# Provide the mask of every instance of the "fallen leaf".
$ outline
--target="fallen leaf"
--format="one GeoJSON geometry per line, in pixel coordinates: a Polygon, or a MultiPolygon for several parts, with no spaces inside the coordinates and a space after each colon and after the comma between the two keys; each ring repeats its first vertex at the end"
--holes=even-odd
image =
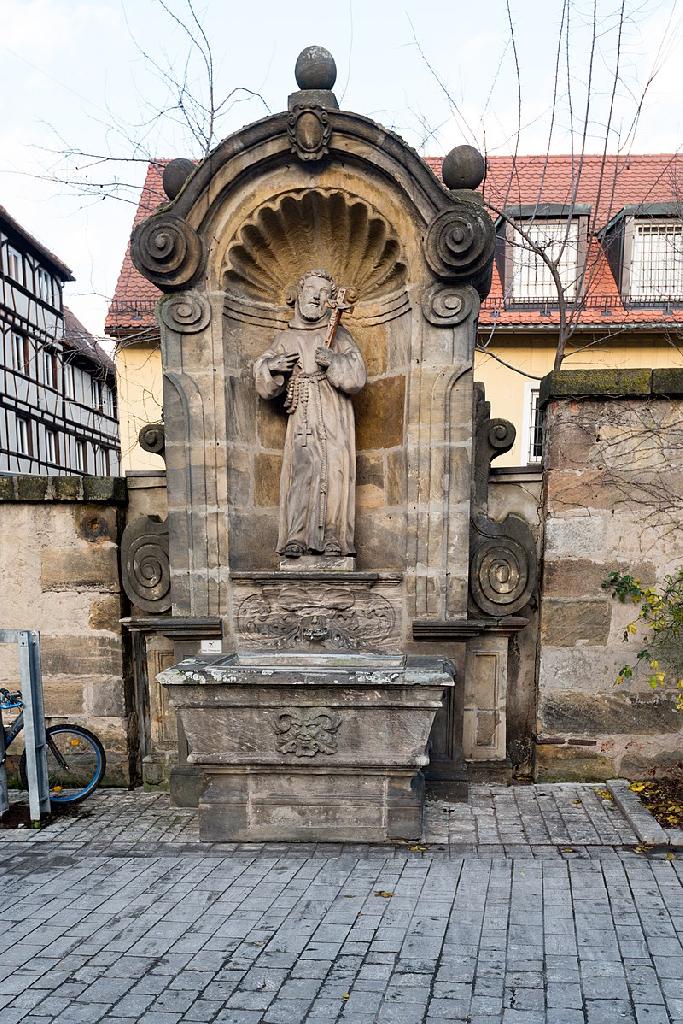
{"type": "Polygon", "coordinates": [[[348,992],[344,992],[341,997],[343,1001],[348,1001],[350,998],[350,993],[348,992]]]}
{"type": "Polygon", "coordinates": [[[608,789],[600,788],[602,789],[596,789],[596,794],[600,799],[605,800],[613,800],[613,797],[611,793],[608,789]]]}
{"type": "Polygon", "coordinates": [[[387,899],[394,896],[394,892],[390,891],[382,890],[378,890],[373,893],[374,896],[383,898],[387,899]]]}
{"type": "Polygon", "coordinates": [[[416,845],[410,845],[408,848],[410,852],[425,852],[428,850],[428,846],[424,845],[414,844],[416,845]]]}

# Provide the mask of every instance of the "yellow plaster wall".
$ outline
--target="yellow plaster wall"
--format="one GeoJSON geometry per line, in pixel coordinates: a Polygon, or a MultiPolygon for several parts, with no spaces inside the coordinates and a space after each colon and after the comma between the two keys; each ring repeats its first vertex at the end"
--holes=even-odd
{"type": "Polygon", "coordinates": [[[136,344],[127,346],[124,341],[117,348],[115,360],[116,364],[122,460],[122,471],[165,469],[162,457],[143,451],[138,442],[139,431],[147,423],[159,421],[162,417],[162,369],[159,345],[136,344]]]}
{"type": "MultiPolygon", "coordinates": [[[[518,369],[539,378],[552,371],[555,349],[553,340],[542,336],[517,334],[508,338],[499,338],[489,352],[477,352],[475,362],[475,379],[485,384],[487,398],[490,402],[492,415],[510,419],[517,428],[517,437],[513,450],[496,460],[495,466],[517,466],[526,464],[526,455],[522,451],[524,411],[529,379],[501,364],[493,356],[498,356],[518,369]]],[[[118,347],[116,358],[123,471],[134,470],[164,469],[163,459],[142,450],[137,441],[140,427],[162,418],[162,378],[161,357],[158,345],[136,345],[118,347]]],[[[623,341],[601,342],[596,346],[569,353],[563,364],[564,369],[609,368],[607,369],[683,366],[683,353],[672,344],[657,337],[642,336],[631,333],[623,341]]]]}
{"type": "MultiPolygon", "coordinates": [[[[495,341],[490,354],[477,351],[475,361],[475,380],[485,384],[487,400],[491,402],[491,414],[511,420],[517,429],[515,445],[510,452],[495,461],[494,466],[518,466],[527,464],[526,453],[522,452],[524,413],[528,384],[537,384],[497,361],[493,356],[498,356],[518,369],[535,377],[542,377],[552,370],[555,353],[554,341],[543,336],[519,334],[495,341]]],[[[587,339],[581,339],[582,348],[577,351],[570,351],[563,363],[563,369],[607,369],[683,367],[683,339],[678,339],[680,348],[660,338],[629,333],[624,340],[602,341],[593,347],[585,348],[587,339]]]]}

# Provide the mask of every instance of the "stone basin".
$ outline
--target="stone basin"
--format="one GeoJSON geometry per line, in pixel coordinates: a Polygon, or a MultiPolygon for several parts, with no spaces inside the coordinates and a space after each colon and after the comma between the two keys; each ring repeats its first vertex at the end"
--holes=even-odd
{"type": "Polygon", "coordinates": [[[201,767],[209,780],[199,804],[201,839],[217,841],[253,841],[276,840],[380,842],[396,839],[418,840],[422,834],[424,795],[422,767],[428,763],[427,743],[436,711],[441,707],[444,688],[454,685],[453,667],[444,658],[335,653],[241,652],[237,654],[191,657],[159,675],[181,722],[190,747],[189,762],[201,767]]]}

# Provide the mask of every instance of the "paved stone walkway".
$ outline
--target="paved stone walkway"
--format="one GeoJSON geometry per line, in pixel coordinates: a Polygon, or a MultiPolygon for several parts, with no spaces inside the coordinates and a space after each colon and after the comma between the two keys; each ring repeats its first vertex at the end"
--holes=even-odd
{"type": "Polygon", "coordinates": [[[137,793],[101,793],[83,807],[84,817],[65,819],[42,832],[0,830],[4,928],[0,928],[0,1024],[181,1024],[441,1024],[448,1021],[475,1024],[670,1024],[683,1021],[683,857],[670,853],[637,852],[619,811],[600,797],[600,787],[545,786],[508,789],[476,786],[469,805],[429,804],[431,843],[388,847],[285,844],[198,845],[194,812],[169,808],[166,797],[137,793]]]}
{"type": "MultiPolygon", "coordinates": [[[[638,840],[605,787],[572,783],[518,787],[474,785],[468,802],[450,803],[439,800],[428,800],[424,841],[431,846],[447,846],[457,853],[480,845],[488,855],[495,851],[489,847],[514,847],[518,854],[520,846],[616,846],[637,844],[638,840]]],[[[199,842],[196,811],[170,807],[168,795],[120,790],[102,790],[81,806],[77,817],[61,817],[48,828],[38,833],[29,830],[0,830],[0,843],[10,841],[53,844],[57,838],[70,845],[88,845],[97,849],[127,846],[140,842],[190,848],[199,842]]],[[[235,844],[201,844],[201,849],[235,850],[235,844]]]]}

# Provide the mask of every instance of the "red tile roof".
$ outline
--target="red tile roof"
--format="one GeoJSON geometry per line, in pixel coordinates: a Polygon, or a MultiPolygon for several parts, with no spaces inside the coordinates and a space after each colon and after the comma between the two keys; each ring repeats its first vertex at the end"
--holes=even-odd
{"type": "MultiPolygon", "coordinates": [[[[512,206],[535,204],[539,202],[561,204],[579,203],[591,205],[590,230],[598,233],[624,206],[660,202],[681,203],[683,196],[683,154],[642,154],[626,156],[585,155],[579,171],[579,156],[490,156],[487,160],[487,175],[481,190],[492,211],[512,206]],[[578,177],[578,186],[575,197],[572,190],[578,177]]],[[[602,332],[627,324],[632,329],[664,330],[683,322],[683,309],[624,308],[618,287],[598,239],[593,236],[588,250],[586,282],[587,295],[577,317],[581,327],[597,326],[602,332]]],[[[114,336],[151,335],[155,332],[154,307],[160,293],[157,288],[141,276],[132,265],[129,248],[125,254],[115,293],[106,321],[106,330],[114,336]]],[[[491,293],[483,305],[480,317],[480,328],[515,326],[546,331],[559,323],[557,309],[506,308],[498,267],[494,266],[491,293]]],[[[134,223],[138,224],[165,200],[162,184],[162,172],[167,161],[161,160],[149,165],[134,223]]],[[[426,157],[425,162],[440,178],[442,157],[426,157]]]]}

